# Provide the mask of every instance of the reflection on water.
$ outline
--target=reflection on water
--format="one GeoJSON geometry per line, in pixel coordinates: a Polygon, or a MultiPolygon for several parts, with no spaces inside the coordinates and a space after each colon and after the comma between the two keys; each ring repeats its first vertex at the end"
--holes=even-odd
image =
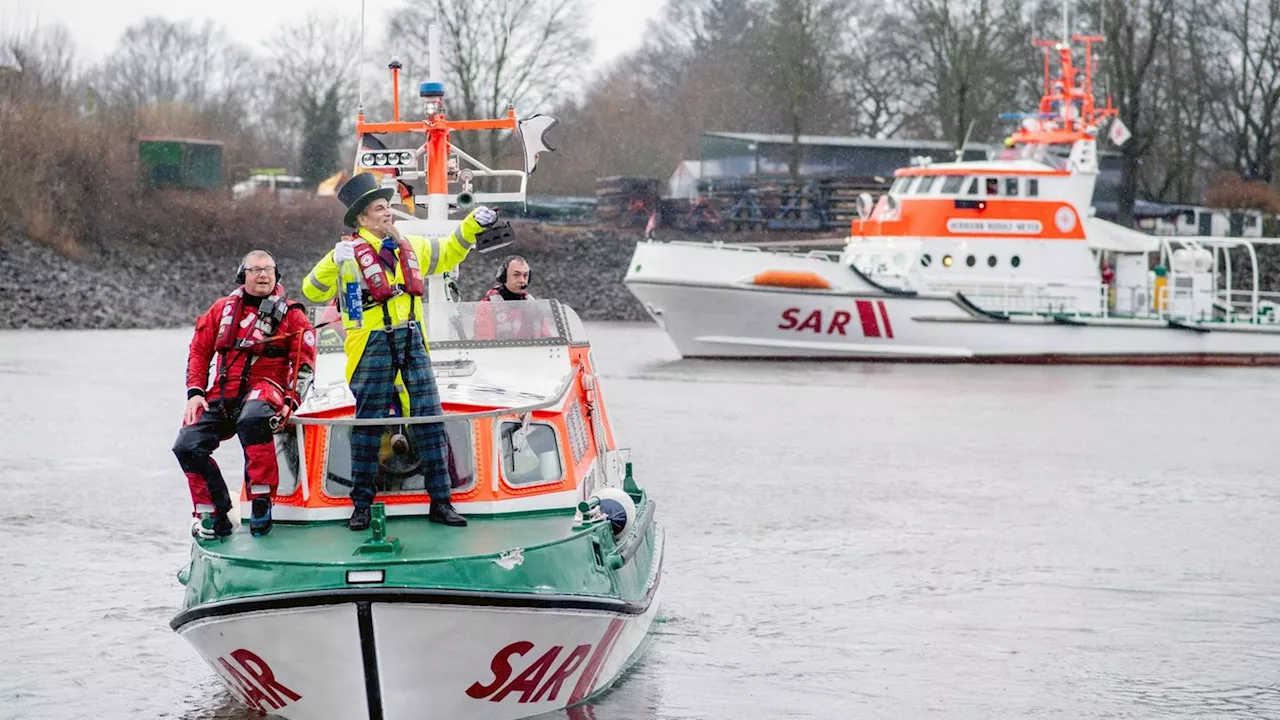
{"type": "MultiPolygon", "coordinates": [[[[667,534],[663,608],[646,655],[613,690],[588,707],[555,718],[904,718],[931,714],[949,718],[1280,717],[1280,563],[1274,559],[1280,491],[1274,476],[1271,410],[1280,398],[1277,370],[1096,368],[681,361],[652,326],[593,324],[595,353],[619,438],[631,448],[638,477],[655,496],[667,534]]],[[[182,597],[174,575],[187,557],[186,489],[169,449],[181,415],[187,330],[0,334],[0,573],[0,648],[0,718],[241,720],[256,716],[237,707],[195,653],[167,625],[182,597]]],[[[239,474],[240,451],[232,441],[216,454],[229,478],[239,474]]]]}

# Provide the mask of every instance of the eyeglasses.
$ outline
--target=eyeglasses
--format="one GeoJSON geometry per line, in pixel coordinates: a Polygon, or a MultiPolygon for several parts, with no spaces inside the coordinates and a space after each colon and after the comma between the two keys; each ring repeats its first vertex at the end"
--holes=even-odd
{"type": "Polygon", "coordinates": [[[274,275],[276,268],[274,267],[254,267],[252,268],[246,268],[246,273],[254,275],[265,275],[270,274],[274,275]]]}

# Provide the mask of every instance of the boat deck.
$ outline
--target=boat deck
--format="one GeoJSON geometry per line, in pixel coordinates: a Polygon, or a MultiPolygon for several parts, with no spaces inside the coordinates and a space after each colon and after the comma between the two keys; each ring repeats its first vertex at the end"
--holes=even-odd
{"type": "Polygon", "coordinates": [[[400,551],[392,553],[359,553],[359,547],[371,538],[371,531],[352,532],[343,521],[312,523],[275,522],[268,536],[252,537],[246,524],[222,541],[199,541],[201,551],[213,557],[280,564],[360,566],[370,564],[437,562],[498,555],[516,549],[526,549],[562,541],[579,531],[573,531],[574,514],[566,512],[519,516],[471,516],[467,527],[456,528],[430,522],[423,516],[391,517],[386,520],[386,535],[400,540],[400,551]]]}

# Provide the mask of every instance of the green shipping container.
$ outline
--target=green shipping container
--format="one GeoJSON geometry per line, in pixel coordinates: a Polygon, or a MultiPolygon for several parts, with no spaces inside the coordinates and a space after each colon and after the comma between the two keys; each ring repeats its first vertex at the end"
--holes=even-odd
{"type": "Polygon", "coordinates": [[[141,179],[144,185],[155,188],[183,188],[208,189],[220,187],[223,183],[223,144],[217,141],[171,138],[139,138],[139,162],[141,179]]]}

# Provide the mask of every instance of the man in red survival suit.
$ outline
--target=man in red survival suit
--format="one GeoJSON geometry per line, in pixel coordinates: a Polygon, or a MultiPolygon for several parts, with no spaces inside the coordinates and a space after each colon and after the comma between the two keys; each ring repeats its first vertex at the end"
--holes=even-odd
{"type": "Polygon", "coordinates": [[[287,301],[274,259],[268,252],[255,250],[246,255],[238,270],[237,281],[242,287],[215,302],[196,322],[187,365],[188,405],[173,451],[187,477],[194,505],[213,505],[213,528],[202,528],[197,514],[192,533],[208,539],[229,536],[234,529],[227,515],[233,504],[225,481],[211,454],[224,441],[237,434],[245,454],[245,481],[252,499],[251,535],[264,535],[271,530],[271,498],[278,485],[278,471],[273,432],[284,425],[311,381],[316,355],[316,335],[302,304],[287,301]],[[209,382],[210,366],[216,359],[213,381],[209,382]]]}
{"type": "Polygon", "coordinates": [[[545,317],[541,307],[533,303],[511,305],[509,301],[534,300],[533,295],[526,290],[531,281],[531,270],[526,260],[518,255],[506,257],[496,277],[497,284],[485,293],[475,311],[474,338],[479,339],[492,339],[503,340],[554,337],[555,331],[549,317],[545,317]]]}

